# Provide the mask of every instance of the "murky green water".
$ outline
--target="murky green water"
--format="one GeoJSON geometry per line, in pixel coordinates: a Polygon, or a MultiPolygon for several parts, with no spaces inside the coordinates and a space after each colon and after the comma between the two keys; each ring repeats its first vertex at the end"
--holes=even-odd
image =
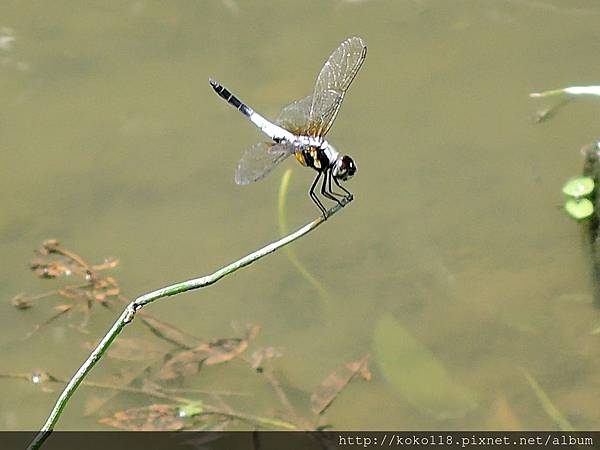
{"type": "MultiPolygon", "coordinates": [[[[44,239],[55,238],[95,263],[113,255],[121,260],[115,275],[129,297],[183,279],[206,274],[278,237],[276,194],[284,167],[256,186],[237,187],[232,174],[242,149],[261,139],[256,129],[212,92],[206,80],[213,76],[266,116],[274,118],[282,105],[309,94],[324,58],[347,36],[360,35],[369,45],[369,55],[328,138],[357,161],[358,174],[348,185],[357,200],[294,247],[299,260],[314,273],[325,291],[317,291],[280,252],[205,290],[161,301],[146,311],[203,338],[232,336],[231,322],[261,324],[262,331],[254,345],[279,347],[284,355],[273,363],[300,415],[309,415],[309,395],[333,369],[371,353],[372,381],[352,383],[328,411],[325,421],[340,429],[557,429],[557,419],[546,412],[525,373],[530,375],[575,429],[599,429],[600,315],[593,303],[589,261],[578,226],[561,211],[561,183],[581,170],[580,147],[598,137],[598,100],[570,103],[549,122],[534,124],[531,116],[542,104],[528,98],[529,92],[572,85],[600,84],[600,9],[595,1],[374,1],[238,2],[234,0],[164,3],[142,1],[87,4],[72,2],[3,2],[0,8],[0,108],[1,186],[0,250],[2,258],[0,372],[19,373],[41,368],[67,378],[87,356],[89,347],[110,325],[117,312],[95,307],[87,335],[73,328],[82,318],[62,319],[24,340],[25,335],[54,313],[52,300],[25,312],[15,310],[8,302],[18,292],[36,293],[55,285],[34,279],[26,268],[32,252],[44,239]]],[[[276,397],[259,376],[235,362],[203,372],[187,383],[197,388],[245,392],[240,408],[267,415],[279,408],[276,397]]],[[[58,394],[18,380],[1,379],[0,429],[35,429],[41,425],[58,394]]],[[[290,160],[283,165],[294,168],[288,203],[290,225],[297,227],[318,214],[306,193],[313,174],[290,160]]],[[[76,394],[59,426],[63,429],[96,429],[98,416],[82,417],[91,389],[76,394]]],[[[106,360],[93,373],[94,380],[106,380],[126,363],[106,360]]],[[[149,337],[137,321],[123,337],[149,337]]],[[[118,406],[140,405],[140,397],[119,397],[118,406]]]]}

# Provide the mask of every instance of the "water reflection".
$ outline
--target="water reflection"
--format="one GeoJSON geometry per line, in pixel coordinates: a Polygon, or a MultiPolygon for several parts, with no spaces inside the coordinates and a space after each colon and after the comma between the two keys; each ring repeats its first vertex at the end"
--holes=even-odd
{"type": "MultiPolygon", "coordinates": [[[[331,140],[354,157],[361,170],[351,182],[355,201],[308,239],[295,245],[295,254],[330,295],[329,306],[282,253],[204,292],[175,298],[153,308],[160,318],[191,334],[211,338],[227,336],[231,319],[260,324],[265,346],[284,349],[272,366],[293,405],[301,404],[337,368],[371,353],[372,382],[355,384],[327,410],[327,421],[340,428],[476,429],[555,428],[562,426],[541,403],[537,385],[569,424],[578,429],[598,428],[600,391],[595,375],[599,371],[598,310],[593,307],[590,261],[576,225],[560,211],[563,181],[581,170],[580,146],[597,139],[597,104],[591,101],[573,103],[539,125],[527,119],[537,107],[527,93],[563,86],[599,84],[597,6],[591,2],[520,1],[318,2],[292,3],[193,2],[188,4],[115,3],[97,7],[38,4],[34,15],[18,2],[1,5],[0,62],[3,103],[0,113],[2,144],[0,243],[6,267],[0,289],[4,298],[45,289],[42,280],[33,281],[23,266],[36,243],[54,236],[94,261],[118,254],[120,288],[131,296],[212,270],[277,237],[277,188],[282,167],[267,181],[242,191],[230,179],[241,148],[259,135],[248,127],[232,127],[231,110],[219,109],[205,80],[212,75],[244,92],[248,104],[263,104],[265,116],[274,117],[280,105],[308,93],[324,54],[346,36],[361,35],[369,44],[369,60],[331,131],[331,140]],[[431,366],[469,394],[463,415],[432,415],[404,390],[411,383],[390,375],[390,366],[372,355],[382,327],[412,338],[435,363],[431,366]]],[[[43,367],[64,380],[88,354],[83,342],[99,338],[117,313],[106,308],[94,309],[87,336],[60,319],[24,342],[23,336],[56,311],[52,302],[24,312],[6,308],[0,319],[3,328],[2,359],[16,374],[43,367]],[[52,339],[52,327],[62,332],[61,341],[52,339]]],[[[40,425],[57,393],[43,396],[22,380],[2,380],[5,415],[0,417],[1,428],[33,429],[40,425]]],[[[252,400],[233,400],[236,410],[249,405],[263,412],[277,402],[273,392],[233,363],[194,379],[189,387],[252,392],[252,400]]],[[[315,215],[305,196],[310,177],[298,170],[289,187],[288,218],[290,230],[315,215]]],[[[65,428],[97,428],[97,417],[83,418],[84,392],[70,406],[65,428]]],[[[99,367],[93,376],[105,380],[124,367],[113,360],[99,367]]],[[[407,355],[389,338],[384,355],[407,355]]],[[[141,337],[146,329],[138,324],[127,337],[141,337]]],[[[133,369],[120,378],[138,380],[133,369]]]]}

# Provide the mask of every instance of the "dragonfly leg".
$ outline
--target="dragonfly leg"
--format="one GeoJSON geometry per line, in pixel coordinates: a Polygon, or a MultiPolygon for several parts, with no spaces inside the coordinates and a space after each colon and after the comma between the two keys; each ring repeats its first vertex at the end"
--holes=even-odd
{"type": "Polygon", "coordinates": [[[309,192],[309,196],[322,212],[324,219],[327,219],[327,212],[325,208],[315,193],[314,190],[322,174],[322,172],[318,172],[318,173],[311,186],[309,192]]]}
{"type": "Polygon", "coordinates": [[[353,199],[353,194],[351,193],[346,189],[342,186],[340,184],[338,180],[334,177],[333,176],[333,180],[335,184],[347,194],[347,197],[345,197],[349,200],[353,199]]]}
{"type": "Polygon", "coordinates": [[[321,194],[325,197],[336,202],[341,206],[343,206],[340,201],[340,200],[335,197],[331,191],[331,183],[330,185],[331,171],[329,170],[325,170],[324,172],[324,176],[321,188],[321,194]],[[326,185],[329,183],[329,186],[326,185]]]}
{"type": "Polygon", "coordinates": [[[328,173],[328,191],[329,193],[339,197],[346,197],[344,194],[338,193],[332,190],[332,178],[334,178],[331,170],[329,170],[328,173]]]}

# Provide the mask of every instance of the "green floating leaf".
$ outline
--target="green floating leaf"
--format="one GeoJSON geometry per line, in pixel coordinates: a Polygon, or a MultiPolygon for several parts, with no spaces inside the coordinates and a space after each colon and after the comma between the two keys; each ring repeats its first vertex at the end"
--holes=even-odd
{"type": "Polygon", "coordinates": [[[394,318],[391,314],[385,314],[380,319],[376,327],[374,335],[374,342],[376,358],[382,373],[398,394],[413,407],[438,419],[449,419],[462,417],[477,407],[478,403],[476,394],[462,385],[453,381],[443,365],[432,352],[405,330],[394,318]]]}
{"type": "Polygon", "coordinates": [[[192,417],[204,413],[203,401],[195,401],[184,405],[180,405],[178,408],[178,413],[179,417],[192,417]]]}
{"type": "Polygon", "coordinates": [[[594,180],[590,177],[578,177],[567,181],[563,187],[562,192],[569,197],[578,198],[584,197],[590,194],[594,189],[594,180]]]}
{"type": "Polygon", "coordinates": [[[571,198],[565,204],[565,209],[568,215],[577,220],[582,220],[588,218],[593,215],[594,209],[593,203],[589,199],[585,198],[581,199],[577,199],[571,198]]]}

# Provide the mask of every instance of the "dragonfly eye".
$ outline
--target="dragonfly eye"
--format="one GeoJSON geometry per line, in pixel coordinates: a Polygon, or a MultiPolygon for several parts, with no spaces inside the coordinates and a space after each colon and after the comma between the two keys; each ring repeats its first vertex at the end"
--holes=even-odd
{"type": "Polygon", "coordinates": [[[356,166],[352,158],[346,155],[340,159],[336,165],[334,176],[338,179],[345,181],[352,177],[356,171],[356,166]]]}

